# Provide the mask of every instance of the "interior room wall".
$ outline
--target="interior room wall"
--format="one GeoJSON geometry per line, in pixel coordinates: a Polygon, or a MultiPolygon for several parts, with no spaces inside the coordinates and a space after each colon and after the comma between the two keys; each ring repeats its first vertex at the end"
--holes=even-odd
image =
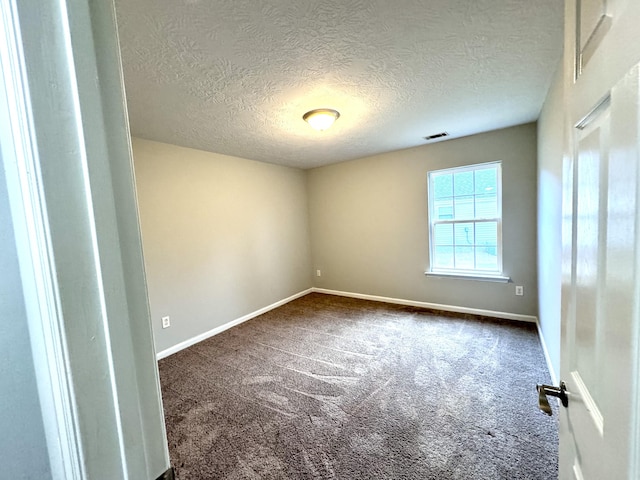
{"type": "Polygon", "coordinates": [[[303,291],[312,287],[306,182],[306,173],[300,170],[134,138],[133,150],[149,296],[156,348],[159,352],[303,291]],[[160,319],[170,315],[171,327],[162,330],[160,319]]]}
{"type": "Polygon", "coordinates": [[[313,270],[321,269],[321,276],[314,279],[317,287],[341,291],[525,315],[537,315],[536,228],[536,125],[533,123],[317,168],[309,171],[309,204],[313,270]],[[512,283],[505,283],[425,276],[429,263],[426,172],[432,170],[502,160],[503,206],[503,272],[512,279],[512,283]],[[524,285],[524,296],[515,296],[515,285],[524,285]]]}
{"type": "Polygon", "coordinates": [[[539,317],[540,325],[552,366],[557,375],[560,371],[561,321],[561,261],[562,245],[561,230],[563,138],[564,123],[563,118],[563,66],[561,61],[556,71],[538,122],[538,161],[537,165],[538,189],[538,253],[539,317]]]}
{"type": "Polygon", "coordinates": [[[0,456],[2,460],[2,477],[14,479],[31,478],[50,478],[51,474],[42,416],[37,387],[36,375],[33,360],[16,247],[3,168],[0,164],[0,247],[0,427],[0,456]]]}

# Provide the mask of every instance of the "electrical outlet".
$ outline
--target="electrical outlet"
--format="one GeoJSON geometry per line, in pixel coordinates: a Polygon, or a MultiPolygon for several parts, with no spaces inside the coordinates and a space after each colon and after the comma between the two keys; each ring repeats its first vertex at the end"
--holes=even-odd
{"type": "Polygon", "coordinates": [[[321,277],[321,270],[319,269],[317,269],[316,272],[317,277],[321,277]]]}
{"type": "Polygon", "coordinates": [[[523,286],[515,286],[515,295],[519,296],[523,296],[524,294],[524,290],[523,286]]]}
{"type": "Polygon", "coordinates": [[[162,327],[163,329],[171,327],[170,318],[169,316],[165,316],[163,317],[162,318],[162,327]]]}

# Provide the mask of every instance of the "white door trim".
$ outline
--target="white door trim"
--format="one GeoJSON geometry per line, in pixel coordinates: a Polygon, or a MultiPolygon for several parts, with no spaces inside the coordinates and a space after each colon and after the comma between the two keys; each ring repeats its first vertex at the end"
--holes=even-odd
{"type": "Polygon", "coordinates": [[[0,2],[0,60],[3,74],[0,80],[0,145],[7,183],[28,319],[35,368],[52,475],[56,478],[83,479],[83,454],[78,438],[78,426],[67,368],[67,351],[64,337],[55,272],[52,268],[49,233],[47,229],[46,209],[40,188],[37,153],[34,149],[33,127],[20,34],[15,2],[0,2]]]}
{"type": "Polygon", "coordinates": [[[169,460],[145,281],[127,117],[113,1],[65,0],[38,3],[30,0],[6,0],[0,3],[0,146],[2,153],[0,165],[5,171],[38,388],[52,476],[56,479],[115,478],[126,480],[156,479],[168,472],[169,460]]]}

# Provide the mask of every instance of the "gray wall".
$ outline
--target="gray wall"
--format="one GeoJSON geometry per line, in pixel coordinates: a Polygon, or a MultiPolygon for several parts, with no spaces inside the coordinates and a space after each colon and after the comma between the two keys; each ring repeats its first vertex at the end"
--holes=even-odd
{"type": "Polygon", "coordinates": [[[550,359],[556,374],[560,374],[561,316],[561,268],[562,240],[561,235],[562,217],[562,173],[564,122],[563,93],[563,74],[562,61],[556,71],[538,122],[538,272],[539,294],[539,321],[550,359]]]}
{"type": "Polygon", "coordinates": [[[300,170],[134,138],[133,146],[147,279],[156,348],[158,352],[302,291],[312,287],[306,182],[306,173],[300,170]],[[170,315],[172,327],[161,329],[161,316],[170,315]]]}
{"type": "Polygon", "coordinates": [[[51,474],[33,361],[15,242],[8,202],[4,172],[0,162],[0,245],[0,433],[0,457],[2,461],[0,477],[13,479],[50,478],[51,474]]]}
{"type": "Polygon", "coordinates": [[[537,315],[536,238],[536,124],[528,124],[515,127],[318,168],[309,171],[309,202],[313,269],[321,269],[323,276],[314,278],[317,287],[357,293],[528,315],[537,315]],[[508,284],[470,280],[428,277],[423,275],[428,265],[428,231],[426,174],[430,170],[498,160],[503,161],[503,271],[515,282],[508,284]],[[525,296],[515,296],[514,283],[524,286],[525,296]]]}

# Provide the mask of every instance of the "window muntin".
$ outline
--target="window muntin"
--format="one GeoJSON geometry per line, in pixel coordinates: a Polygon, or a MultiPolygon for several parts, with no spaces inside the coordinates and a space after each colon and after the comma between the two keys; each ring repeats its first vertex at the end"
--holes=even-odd
{"type": "Polygon", "coordinates": [[[501,162],[488,163],[428,172],[428,179],[430,232],[431,272],[469,274],[500,275],[502,270],[501,207],[501,162]]]}

